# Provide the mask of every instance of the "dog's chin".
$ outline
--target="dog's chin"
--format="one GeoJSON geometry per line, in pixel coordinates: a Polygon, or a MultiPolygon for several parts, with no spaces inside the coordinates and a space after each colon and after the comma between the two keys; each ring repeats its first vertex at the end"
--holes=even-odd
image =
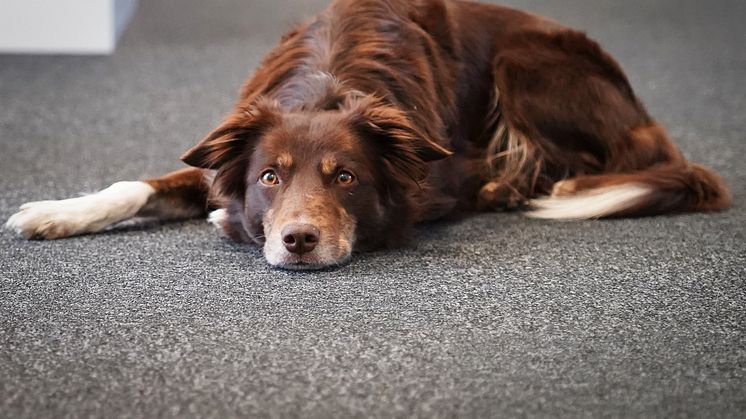
{"type": "Polygon", "coordinates": [[[320,270],[328,268],[338,267],[347,263],[348,263],[351,258],[351,254],[344,255],[343,257],[336,259],[330,259],[322,258],[312,253],[301,255],[287,254],[276,260],[267,259],[268,263],[273,266],[280,269],[295,271],[305,271],[320,270]]]}

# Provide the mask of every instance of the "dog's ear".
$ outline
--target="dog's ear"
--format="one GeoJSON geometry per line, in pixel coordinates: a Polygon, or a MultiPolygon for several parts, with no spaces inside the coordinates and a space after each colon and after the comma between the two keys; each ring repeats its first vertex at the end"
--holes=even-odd
{"type": "Polygon", "coordinates": [[[249,106],[240,106],[215,129],[196,145],[187,151],[180,159],[193,167],[217,170],[235,158],[246,154],[258,137],[268,128],[276,124],[280,117],[273,104],[267,101],[261,100],[249,106]]]}
{"type": "Polygon", "coordinates": [[[404,112],[373,97],[349,99],[342,108],[350,125],[369,141],[371,145],[378,150],[378,154],[394,168],[405,172],[407,176],[417,180],[423,179],[428,172],[426,163],[450,157],[453,153],[439,144],[423,130],[416,127],[404,112]]]}

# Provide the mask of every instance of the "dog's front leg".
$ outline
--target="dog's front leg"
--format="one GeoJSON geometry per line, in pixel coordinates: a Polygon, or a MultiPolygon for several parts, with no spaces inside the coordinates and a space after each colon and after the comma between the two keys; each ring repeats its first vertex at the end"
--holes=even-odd
{"type": "Polygon", "coordinates": [[[207,208],[207,186],[204,180],[203,170],[190,168],[171,173],[163,177],[144,181],[118,182],[103,190],[93,194],[69,199],[32,202],[22,205],[17,213],[7,221],[6,227],[29,239],[56,239],[83,234],[99,232],[114,224],[139,216],[155,217],[162,220],[191,218],[206,214],[207,208]]]}

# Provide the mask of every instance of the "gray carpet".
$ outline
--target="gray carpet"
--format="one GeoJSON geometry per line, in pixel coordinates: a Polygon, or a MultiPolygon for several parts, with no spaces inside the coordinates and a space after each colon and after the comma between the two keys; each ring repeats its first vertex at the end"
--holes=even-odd
{"type": "MultiPolygon", "coordinates": [[[[600,222],[554,223],[529,220],[514,214],[488,214],[418,229],[416,240],[406,249],[362,255],[341,269],[317,273],[291,273],[268,268],[257,249],[231,245],[200,220],[52,242],[25,242],[5,232],[0,234],[0,417],[228,417],[232,416],[373,417],[736,417],[746,414],[746,48],[746,2],[682,0],[515,0],[510,3],[537,11],[588,31],[618,57],[652,114],[666,124],[687,156],[718,169],[734,188],[735,207],[727,212],[600,222]]],[[[42,57],[0,56],[0,218],[6,219],[22,201],[61,198],[105,187],[114,181],[155,175],[181,167],[176,157],[218,122],[231,105],[239,85],[281,32],[305,15],[322,7],[323,0],[150,0],[143,3],[116,54],[110,57],[42,57]]]]}

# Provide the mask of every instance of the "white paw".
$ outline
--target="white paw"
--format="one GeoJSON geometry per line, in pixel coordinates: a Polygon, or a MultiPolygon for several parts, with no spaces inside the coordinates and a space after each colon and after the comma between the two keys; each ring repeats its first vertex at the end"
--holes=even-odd
{"type": "Polygon", "coordinates": [[[6,224],[7,228],[29,239],[55,239],[100,231],[112,224],[133,217],[142,206],[146,203],[148,198],[154,191],[149,185],[141,182],[119,182],[104,190],[94,194],[76,198],[54,201],[41,201],[24,204],[17,213],[10,217],[6,224]]]}
{"type": "Polygon", "coordinates": [[[226,209],[219,209],[211,212],[208,216],[208,222],[213,225],[218,229],[222,229],[222,227],[228,220],[228,213],[226,209]]]}
{"type": "Polygon", "coordinates": [[[80,211],[81,205],[74,202],[78,198],[60,201],[43,201],[27,203],[20,207],[20,211],[9,218],[6,224],[7,228],[29,239],[53,239],[71,236],[80,232],[84,214],[80,211]]]}

